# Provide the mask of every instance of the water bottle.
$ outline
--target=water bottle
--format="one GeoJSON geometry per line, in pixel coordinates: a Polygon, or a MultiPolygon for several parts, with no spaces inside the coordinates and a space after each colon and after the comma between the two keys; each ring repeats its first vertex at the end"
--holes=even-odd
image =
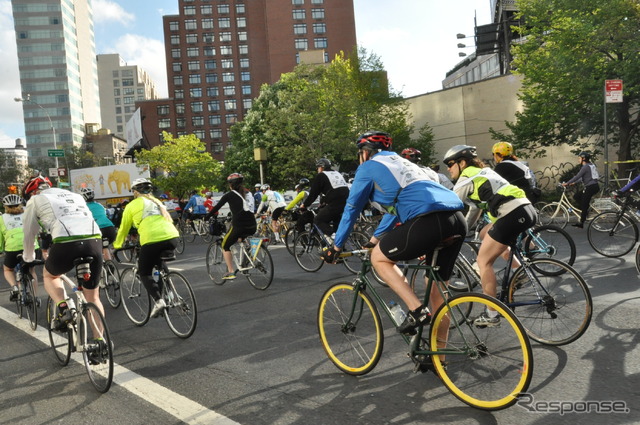
{"type": "Polygon", "coordinates": [[[156,269],[154,269],[153,274],[153,280],[156,282],[160,281],[159,280],[159,276],[160,274],[158,270],[156,269]]]}
{"type": "Polygon", "coordinates": [[[389,304],[391,314],[396,324],[398,325],[402,324],[406,317],[406,313],[402,310],[401,306],[394,301],[391,301],[389,304]]]}

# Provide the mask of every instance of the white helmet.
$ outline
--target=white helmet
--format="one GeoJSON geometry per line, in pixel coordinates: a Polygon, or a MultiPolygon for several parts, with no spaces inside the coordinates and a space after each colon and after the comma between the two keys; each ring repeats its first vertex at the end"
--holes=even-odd
{"type": "Polygon", "coordinates": [[[17,206],[22,204],[23,200],[19,195],[15,194],[9,194],[5,196],[4,196],[2,200],[3,205],[6,206],[17,206]]]}
{"type": "Polygon", "coordinates": [[[94,199],[95,195],[95,194],[94,190],[88,187],[82,187],[80,191],[81,194],[85,200],[86,201],[91,201],[94,199]]]}
{"type": "Polygon", "coordinates": [[[153,188],[152,184],[148,179],[144,178],[139,178],[134,180],[131,184],[131,188],[132,192],[134,190],[140,193],[147,194],[151,192],[153,188]]]}

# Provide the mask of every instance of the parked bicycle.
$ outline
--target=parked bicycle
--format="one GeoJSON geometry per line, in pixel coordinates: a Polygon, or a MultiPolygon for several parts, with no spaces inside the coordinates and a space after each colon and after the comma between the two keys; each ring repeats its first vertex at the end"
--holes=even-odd
{"type": "Polygon", "coordinates": [[[102,313],[95,304],[87,301],[83,293],[82,283],[91,278],[89,264],[93,261],[93,257],[81,257],[74,261],[77,284],[65,275],[61,276],[66,291],[70,291],[75,295],[76,301],[65,295],[66,302],[72,314],[72,320],[62,329],[55,329],[53,325],[58,314],[58,309],[51,297],[48,298],[46,314],[48,326],[49,341],[57,360],[62,366],[66,366],[69,362],[72,352],[80,352],[91,383],[98,392],[104,393],[108,391],[112,383],[114,366],[113,359],[113,345],[105,319],[102,313]]]}
{"type": "MultiPolygon", "coordinates": [[[[159,285],[161,297],[165,302],[167,307],[162,313],[168,326],[175,335],[181,338],[189,338],[194,332],[197,325],[197,307],[195,295],[191,286],[186,277],[176,271],[170,271],[166,263],[175,259],[175,251],[162,251],[160,257],[161,263],[160,267],[154,267],[153,274],[159,285]]],[[[136,265],[123,270],[121,274],[121,288],[123,304],[127,317],[137,326],[143,326],[149,321],[152,306],[151,297],[142,283],[136,265]]],[[[140,249],[135,247],[125,247],[114,250],[116,258],[119,262],[118,254],[122,251],[140,249]]]]}
{"type": "Polygon", "coordinates": [[[44,260],[36,260],[31,263],[23,263],[21,254],[17,258],[21,261],[15,266],[14,271],[19,290],[18,295],[15,301],[17,312],[19,318],[27,317],[29,321],[32,330],[37,330],[37,325],[38,309],[40,305],[40,299],[35,296],[34,279],[31,273],[31,269],[35,266],[44,264],[44,260]]]}
{"type": "Polygon", "coordinates": [[[594,250],[600,254],[607,257],[620,257],[630,252],[638,241],[639,235],[638,227],[636,223],[637,218],[633,217],[640,206],[640,202],[632,197],[632,191],[624,193],[614,192],[614,199],[620,201],[621,205],[620,209],[617,211],[604,212],[596,216],[589,224],[587,230],[587,234],[589,243],[594,250]]]}
{"type": "MultiPolygon", "coordinates": [[[[574,216],[580,221],[581,210],[573,205],[567,195],[567,188],[561,185],[557,185],[562,190],[561,199],[557,202],[552,202],[539,208],[538,216],[538,220],[541,225],[554,225],[564,229],[574,216]]],[[[596,215],[609,210],[617,210],[620,208],[610,198],[604,197],[594,198],[590,205],[588,219],[592,218],[596,215]]]]}
{"type": "MultiPolygon", "coordinates": [[[[451,393],[463,402],[471,406],[486,410],[500,410],[515,404],[519,395],[527,391],[533,374],[533,356],[529,340],[517,317],[501,302],[482,294],[466,293],[451,297],[439,274],[436,265],[438,250],[435,251],[431,265],[408,265],[428,276],[423,305],[428,305],[431,289],[434,284],[445,301],[433,314],[431,322],[426,326],[418,326],[416,336],[401,336],[409,348],[408,356],[414,363],[414,372],[430,370],[437,374],[451,393]],[[502,318],[501,327],[478,327],[468,320],[469,311],[478,314],[489,307],[501,313],[502,318]]],[[[385,299],[369,281],[367,274],[371,266],[366,250],[356,250],[351,252],[343,252],[340,256],[352,255],[365,256],[361,262],[361,269],[354,281],[337,283],[328,288],[320,299],[317,318],[320,339],[327,356],[336,367],[345,373],[358,376],[372,371],[380,359],[384,344],[384,332],[379,310],[383,311],[395,326],[401,325],[394,318],[385,299]]]]}

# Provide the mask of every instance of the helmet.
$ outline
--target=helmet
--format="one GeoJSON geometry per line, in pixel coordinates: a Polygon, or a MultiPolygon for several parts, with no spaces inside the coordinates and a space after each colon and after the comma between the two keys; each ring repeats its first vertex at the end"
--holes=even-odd
{"type": "Polygon", "coordinates": [[[209,191],[205,193],[205,197],[210,197],[212,196],[212,192],[209,191]]]}
{"type": "Polygon", "coordinates": [[[83,187],[82,189],[81,187],[80,193],[86,201],[91,201],[93,200],[95,195],[94,190],[88,187],[83,187]]]}
{"type": "Polygon", "coordinates": [[[357,139],[356,144],[359,149],[365,148],[366,147],[379,150],[390,150],[392,143],[392,138],[388,133],[379,131],[368,131],[363,134],[357,139]]]}
{"type": "Polygon", "coordinates": [[[295,188],[296,191],[303,189],[305,187],[309,186],[310,182],[309,179],[305,178],[301,178],[295,188]]]}
{"type": "Polygon", "coordinates": [[[316,167],[321,167],[327,169],[331,169],[332,165],[331,161],[329,159],[325,158],[321,158],[316,161],[316,167]]]}
{"type": "Polygon", "coordinates": [[[582,151],[577,155],[580,157],[588,161],[590,160],[592,156],[591,152],[587,151],[582,151]]]}
{"type": "Polygon", "coordinates": [[[9,194],[5,196],[4,196],[2,200],[2,202],[5,207],[10,206],[17,206],[22,204],[23,200],[19,195],[15,194],[9,194]]]}
{"type": "Polygon", "coordinates": [[[168,199],[168,195],[167,195],[163,193],[163,195],[162,193],[159,197],[159,199],[168,199]]]}
{"type": "Polygon", "coordinates": [[[131,189],[143,194],[147,194],[151,192],[153,188],[152,184],[148,179],[144,178],[138,178],[133,181],[131,185],[131,189]]]}
{"type": "Polygon", "coordinates": [[[502,157],[508,157],[513,155],[514,151],[512,144],[507,142],[498,142],[493,145],[492,149],[492,153],[500,155],[502,157]]]}
{"type": "Polygon", "coordinates": [[[256,189],[260,189],[261,187],[261,183],[256,183],[254,187],[256,189]]]}
{"type": "Polygon", "coordinates": [[[39,175],[32,178],[24,185],[23,190],[22,197],[25,199],[29,199],[32,193],[37,190],[41,190],[52,187],[50,180],[46,177],[45,177],[39,175]]]}
{"type": "Polygon", "coordinates": [[[270,185],[268,183],[264,183],[263,185],[262,183],[261,190],[264,191],[268,190],[270,189],[270,185]]]}
{"type": "Polygon", "coordinates": [[[227,182],[230,184],[242,183],[244,178],[242,174],[238,173],[231,173],[227,178],[227,182]]]}
{"type": "Polygon", "coordinates": [[[446,153],[444,157],[443,162],[448,166],[451,161],[457,161],[461,159],[472,159],[477,157],[476,148],[475,146],[463,145],[455,145],[449,149],[446,153]]]}
{"type": "Polygon", "coordinates": [[[401,156],[406,159],[410,161],[415,163],[421,160],[421,153],[418,149],[412,148],[406,148],[401,152],[401,156]]]}

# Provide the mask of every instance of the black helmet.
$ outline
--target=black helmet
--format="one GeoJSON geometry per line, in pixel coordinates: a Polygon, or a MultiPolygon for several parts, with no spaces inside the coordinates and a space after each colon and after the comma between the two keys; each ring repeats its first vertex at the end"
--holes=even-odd
{"type": "Polygon", "coordinates": [[[461,159],[465,159],[469,160],[477,157],[476,148],[475,146],[465,145],[455,145],[448,150],[445,155],[443,160],[444,164],[448,166],[451,161],[457,161],[461,159]]]}
{"type": "Polygon", "coordinates": [[[376,150],[383,150],[387,151],[391,149],[392,143],[392,138],[388,133],[379,131],[368,131],[363,134],[357,139],[356,144],[359,150],[366,147],[376,150]]]}
{"type": "Polygon", "coordinates": [[[332,164],[330,160],[326,158],[321,158],[316,161],[316,167],[321,167],[326,169],[331,170],[332,164]]]}
{"type": "Polygon", "coordinates": [[[298,183],[295,187],[295,190],[297,190],[301,189],[310,185],[310,183],[309,179],[305,178],[301,178],[298,183]]]}
{"type": "Polygon", "coordinates": [[[590,161],[592,156],[591,152],[587,151],[582,151],[577,155],[580,157],[584,159],[585,160],[590,161]]]}

